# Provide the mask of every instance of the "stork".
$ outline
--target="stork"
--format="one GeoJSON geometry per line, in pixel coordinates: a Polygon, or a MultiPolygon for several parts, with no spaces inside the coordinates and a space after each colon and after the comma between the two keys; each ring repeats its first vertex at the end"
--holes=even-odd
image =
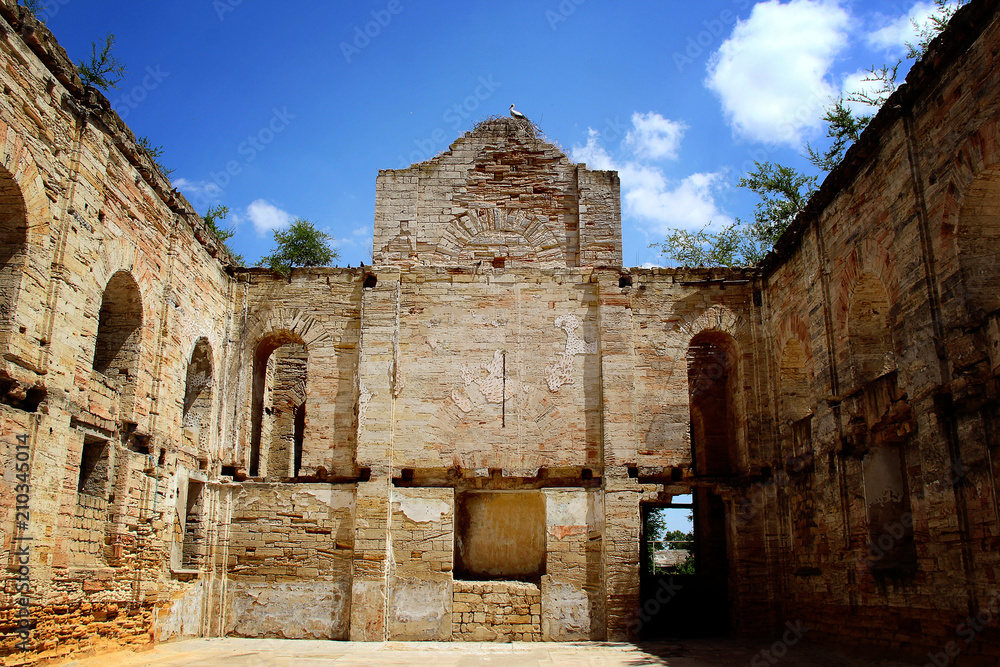
{"type": "Polygon", "coordinates": [[[515,104],[514,106],[513,102],[510,106],[510,115],[514,118],[519,120],[523,120],[528,121],[527,117],[522,113],[514,109],[515,104]]]}

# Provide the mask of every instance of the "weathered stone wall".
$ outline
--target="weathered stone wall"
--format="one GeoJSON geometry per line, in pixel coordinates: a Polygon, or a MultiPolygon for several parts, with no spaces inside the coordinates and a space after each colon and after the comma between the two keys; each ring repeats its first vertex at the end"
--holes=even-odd
{"type": "Polygon", "coordinates": [[[452,598],[452,580],[454,545],[454,490],[447,488],[393,488],[391,492],[392,513],[389,526],[392,554],[389,588],[389,636],[399,640],[423,640],[446,641],[451,640],[453,623],[452,598]]]}
{"type": "Polygon", "coordinates": [[[455,141],[444,154],[406,169],[380,171],[377,181],[374,244],[375,265],[517,266],[532,265],[541,267],[620,266],[622,262],[619,182],[616,173],[593,171],[572,163],[558,148],[542,140],[527,123],[505,118],[489,119],[455,141]]]}
{"type": "Polygon", "coordinates": [[[231,635],[321,639],[343,639],[347,637],[350,599],[350,570],[353,552],[354,528],[354,489],[346,485],[312,484],[257,484],[245,483],[235,495],[226,571],[228,584],[225,634],[231,635]]]}
{"type": "MultiPolygon", "coordinates": [[[[1000,237],[1000,89],[994,55],[1000,39],[996,2],[972,1],[873,123],[764,263],[753,269],[622,269],[617,175],[586,170],[512,120],[491,119],[431,161],[378,175],[373,267],[297,270],[284,279],[262,269],[235,270],[201,219],[158,172],[99,92],[84,88],[52,36],[10,0],[0,0],[0,349],[0,542],[4,563],[0,655],[14,653],[22,597],[29,603],[32,660],[108,643],[223,635],[385,639],[627,640],[641,628],[641,511],[693,492],[699,525],[695,560],[726,593],[734,631],[765,634],[798,620],[816,637],[925,654],[947,645],[966,616],[994,607],[1000,560],[1000,396],[1000,317],[995,240],[1000,237]],[[497,581],[456,581],[464,540],[519,530],[483,569],[497,581]],[[502,526],[510,497],[534,508],[502,526]],[[479,513],[464,499],[477,495],[504,512],[479,513]],[[538,548],[515,566],[522,543],[538,548]]],[[[963,653],[989,661],[1000,644],[991,625],[963,653]]]]}
{"type": "MultiPolygon", "coordinates": [[[[195,445],[184,445],[181,428],[187,366],[197,338],[206,337],[218,369],[231,310],[226,256],[194,210],[169,186],[100,93],[82,86],[69,59],[47,31],[11,0],[0,3],[0,80],[5,92],[0,104],[0,178],[5,203],[2,224],[4,267],[0,288],[0,420],[3,475],[0,481],[0,542],[4,562],[14,564],[26,545],[34,655],[41,656],[79,644],[100,629],[109,641],[149,641],[151,609],[161,595],[187,586],[171,577],[169,552],[176,538],[171,480],[179,464],[195,470],[218,463],[219,432],[213,429],[195,445]],[[85,443],[105,443],[98,473],[80,492],[85,443]],[[23,480],[16,477],[16,437],[23,436],[28,460],[23,480]],[[124,357],[109,354],[117,335],[125,336],[124,357]],[[24,509],[18,508],[18,493],[28,496],[24,509]]],[[[18,609],[13,593],[19,572],[5,568],[2,609],[5,616],[18,609]]],[[[3,653],[12,651],[17,636],[4,633],[3,653]]]]}
{"type": "MultiPolygon", "coordinates": [[[[540,467],[590,466],[600,471],[598,325],[594,287],[587,273],[571,272],[550,275],[524,270],[491,269],[483,276],[470,270],[414,269],[402,274],[397,294],[394,339],[393,429],[407,434],[407,440],[393,450],[396,467],[476,470],[503,469],[507,475],[533,473],[540,467]]],[[[387,416],[368,410],[367,419],[380,420],[387,416]]]]}
{"type": "Polygon", "coordinates": [[[600,492],[578,489],[546,489],[546,572],[541,581],[542,607],[541,631],[543,641],[566,641],[600,639],[604,634],[604,598],[602,553],[603,505],[600,492]]]}
{"type": "MultiPolygon", "coordinates": [[[[995,282],[997,119],[1000,114],[994,46],[1000,38],[994,3],[983,2],[965,8],[878,117],[791,232],[764,277],[768,366],[775,380],[769,387],[777,449],[772,460],[777,476],[766,493],[775,499],[761,513],[778,512],[780,519],[784,612],[787,619],[801,619],[819,635],[839,641],[860,641],[922,657],[960,639],[955,635],[964,618],[990,607],[1000,560],[1000,509],[997,505],[996,369],[990,330],[999,303],[988,294],[995,282]],[[798,350],[808,385],[808,428],[792,428],[782,406],[798,350]],[[887,352],[875,373],[865,374],[866,362],[859,354],[873,339],[865,324],[881,317],[887,352]],[[879,488],[894,501],[891,507],[879,507],[871,498],[879,488]],[[894,461],[896,481],[884,478],[885,461],[894,461]]],[[[964,655],[998,656],[997,628],[987,626],[972,642],[958,641],[964,655]]]]}
{"type": "Polygon", "coordinates": [[[505,581],[470,581],[456,580],[454,586],[453,639],[463,641],[542,641],[541,616],[541,594],[537,585],[527,582],[505,581]]]}

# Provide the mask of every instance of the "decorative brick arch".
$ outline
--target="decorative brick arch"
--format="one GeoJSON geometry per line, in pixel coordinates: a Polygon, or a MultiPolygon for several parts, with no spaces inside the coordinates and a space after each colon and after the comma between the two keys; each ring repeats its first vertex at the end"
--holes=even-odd
{"type": "Polygon", "coordinates": [[[981,175],[993,169],[1000,168],[1000,121],[995,120],[983,124],[975,133],[971,134],[955,153],[951,163],[950,177],[945,187],[944,205],[941,211],[941,223],[947,233],[954,230],[960,226],[959,213],[972,185],[981,175]]]}
{"type": "MultiPolygon", "coordinates": [[[[104,290],[112,277],[121,270],[129,273],[138,286],[143,305],[143,322],[155,322],[156,304],[149,294],[151,286],[145,278],[156,275],[144,261],[138,249],[121,236],[102,243],[100,253],[92,268],[92,286],[89,291],[85,313],[87,317],[96,317],[100,309],[104,290]]],[[[159,278],[153,278],[158,282],[159,278]]]]}
{"type": "Polygon", "coordinates": [[[17,185],[24,201],[28,232],[28,247],[40,246],[39,239],[48,236],[51,217],[49,202],[44,186],[44,181],[35,162],[22,138],[8,127],[5,132],[0,133],[0,163],[3,169],[17,185]]]}
{"type": "Polygon", "coordinates": [[[475,258],[464,255],[474,246],[481,245],[485,248],[494,247],[493,256],[505,256],[507,246],[491,243],[498,237],[518,237],[525,242],[515,246],[515,252],[522,256],[511,258],[534,262],[565,262],[566,258],[561,243],[549,227],[546,219],[537,215],[528,215],[518,210],[510,210],[498,207],[487,208],[470,210],[454,218],[440,239],[433,255],[434,263],[454,264],[467,262],[475,258]]]}
{"type": "Polygon", "coordinates": [[[877,235],[873,234],[865,237],[854,249],[841,267],[834,302],[834,322],[840,336],[847,336],[848,312],[857,286],[864,276],[873,276],[880,281],[890,307],[900,302],[900,289],[895,254],[891,248],[891,234],[887,231],[877,235]]]}
{"type": "Polygon", "coordinates": [[[718,305],[713,305],[700,314],[691,324],[687,343],[690,344],[690,339],[703,332],[713,330],[729,334],[734,340],[739,341],[745,334],[747,322],[732,310],[724,306],[718,305]]]}
{"type": "Polygon", "coordinates": [[[967,313],[977,320],[983,315],[1000,309],[1000,277],[995,270],[996,236],[1000,231],[1000,122],[992,121],[985,124],[965,141],[953,159],[951,175],[945,190],[940,211],[932,211],[931,216],[940,215],[942,237],[951,241],[950,248],[954,253],[961,271],[967,313]]]}
{"type": "MultiPolygon", "coordinates": [[[[275,308],[252,314],[247,323],[245,357],[251,362],[244,365],[249,371],[249,392],[246,405],[249,410],[249,438],[248,447],[241,459],[247,461],[251,477],[261,473],[262,466],[268,470],[268,476],[274,476],[273,466],[269,462],[268,443],[263,440],[264,430],[264,397],[266,381],[266,368],[273,352],[287,345],[299,346],[306,357],[316,348],[332,342],[332,337],[321,323],[305,311],[294,308],[275,308]]],[[[304,410],[307,380],[304,375],[298,393],[301,399],[296,407],[296,448],[294,469],[297,474],[300,459],[305,415],[304,410]],[[303,409],[301,425],[298,420],[298,409],[303,409]]],[[[287,459],[283,467],[289,467],[287,459]]]]}
{"type": "Polygon", "coordinates": [[[776,355],[779,360],[783,357],[786,345],[792,340],[797,340],[807,360],[812,360],[811,339],[807,323],[796,311],[779,320],[776,330],[776,340],[779,347],[776,351],[776,355]]]}
{"type": "Polygon", "coordinates": [[[292,308],[272,308],[252,313],[248,319],[244,338],[250,345],[250,349],[254,350],[264,338],[282,332],[290,333],[289,341],[298,338],[310,350],[319,347],[331,340],[330,334],[321,323],[302,309],[292,308]]]}
{"type": "Polygon", "coordinates": [[[35,162],[21,137],[6,127],[0,135],[0,293],[0,337],[5,345],[8,333],[31,326],[32,319],[18,304],[33,301],[36,305],[45,298],[37,286],[46,284],[50,261],[50,245],[45,242],[49,234],[50,216],[49,203],[41,176],[35,162]]]}

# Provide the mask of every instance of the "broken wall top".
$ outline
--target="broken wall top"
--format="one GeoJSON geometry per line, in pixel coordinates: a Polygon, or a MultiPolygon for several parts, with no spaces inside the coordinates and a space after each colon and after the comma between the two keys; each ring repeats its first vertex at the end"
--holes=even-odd
{"type": "Polygon", "coordinates": [[[598,266],[621,267],[622,255],[619,178],[616,172],[588,170],[585,165],[572,163],[559,148],[539,138],[535,127],[528,122],[501,117],[488,119],[458,139],[441,155],[405,169],[380,171],[377,183],[373,254],[375,266],[407,266],[422,265],[473,266],[477,265],[559,267],[598,266]]]}

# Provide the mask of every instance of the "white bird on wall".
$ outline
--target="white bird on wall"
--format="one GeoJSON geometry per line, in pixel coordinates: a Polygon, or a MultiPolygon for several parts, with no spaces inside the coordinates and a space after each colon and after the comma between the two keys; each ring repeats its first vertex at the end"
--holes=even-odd
{"type": "Polygon", "coordinates": [[[510,106],[510,115],[514,118],[520,120],[528,120],[526,116],[522,113],[514,109],[515,104],[514,106],[513,102],[510,106]]]}

